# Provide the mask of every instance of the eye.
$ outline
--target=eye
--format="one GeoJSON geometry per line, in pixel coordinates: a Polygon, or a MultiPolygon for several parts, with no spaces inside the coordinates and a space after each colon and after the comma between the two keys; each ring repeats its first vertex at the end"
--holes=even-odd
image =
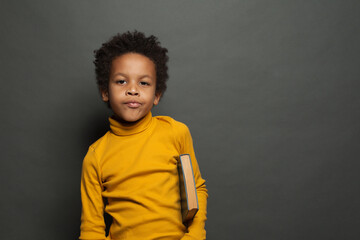
{"type": "Polygon", "coordinates": [[[150,83],[143,81],[142,82],[141,80],[140,85],[145,86],[149,86],[150,84],[150,83]]]}
{"type": "Polygon", "coordinates": [[[117,80],[116,82],[117,84],[121,84],[122,85],[126,83],[126,81],[124,80],[117,80]]]}

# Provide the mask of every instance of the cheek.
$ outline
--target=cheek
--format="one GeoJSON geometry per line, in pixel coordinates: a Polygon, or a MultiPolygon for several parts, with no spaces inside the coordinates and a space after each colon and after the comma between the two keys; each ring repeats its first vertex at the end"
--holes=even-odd
{"type": "Polygon", "coordinates": [[[111,90],[110,88],[109,95],[110,93],[110,98],[114,99],[118,99],[122,97],[123,93],[122,89],[120,88],[112,88],[111,90]]]}

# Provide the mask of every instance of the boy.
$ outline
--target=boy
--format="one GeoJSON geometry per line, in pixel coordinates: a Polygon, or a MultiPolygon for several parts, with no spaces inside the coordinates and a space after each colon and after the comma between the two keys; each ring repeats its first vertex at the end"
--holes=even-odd
{"type": "Polygon", "coordinates": [[[97,82],[102,98],[113,111],[113,116],[109,117],[110,129],[106,134],[90,146],[83,162],[81,182],[82,213],[81,218],[81,230],[80,239],[110,239],[114,240],[127,239],[135,240],[170,239],[206,239],[205,227],[207,200],[207,191],[204,178],[202,179],[194,153],[191,136],[187,127],[183,124],[165,116],[152,117],[151,110],[153,105],[157,105],[166,88],[167,72],[167,49],[162,47],[155,36],[145,37],[143,33],[135,31],[117,35],[104,44],[95,53],[95,63],[97,82]],[[178,155],[190,153],[192,161],[198,197],[199,209],[193,220],[186,225],[182,223],[177,164],[178,155]],[[107,238],[105,234],[104,209],[113,219],[107,238]],[[103,199],[107,200],[105,205],[103,199]]]}

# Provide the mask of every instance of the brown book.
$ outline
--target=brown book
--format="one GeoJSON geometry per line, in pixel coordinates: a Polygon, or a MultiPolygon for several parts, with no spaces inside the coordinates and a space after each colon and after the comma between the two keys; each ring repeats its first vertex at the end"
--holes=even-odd
{"type": "Polygon", "coordinates": [[[185,223],[193,219],[199,208],[197,194],[196,186],[190,155],[188,154],[182,154],[179,158],[178,164],[180,189],[181,204],[181,208],[183,221],[185,223]]]}

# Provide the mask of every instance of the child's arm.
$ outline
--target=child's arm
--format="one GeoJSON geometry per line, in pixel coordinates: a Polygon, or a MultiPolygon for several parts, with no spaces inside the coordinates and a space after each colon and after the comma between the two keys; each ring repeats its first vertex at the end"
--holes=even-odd
{"type": "Polygon", "coordinates": [[[181,150],[181,154],[186,154],[186,153],[190,154],[196,184],[198,200],[199,205],[199,209],[193,220],[189,223],[188,228],[188,232],[183,236],[182,240],[193,239],[206,239],[205,222],[207,218],[207,199],[208,195],[205,183],[205,180],[201,176],[198,164],[195,155],[193,147],[193,143],[191,135],[186,125],[183,125],[182,134],[179,136],[183,136],[181,150]]]}
{"type": "Polygon", "coordinates": [[[82,206],[81,221],[81,225],[80,229],[81,231],[79,239],[97,239],[101,240],[106,239],[105,234],[104,209],[104,205],[101,193],[102,191],[101,181],[101,177],[99,169],[99,166],[94,149],[90,145],[88,152],[85,157],[83,161],[82,173],[81,178],[81,196],[82,206]]]}

